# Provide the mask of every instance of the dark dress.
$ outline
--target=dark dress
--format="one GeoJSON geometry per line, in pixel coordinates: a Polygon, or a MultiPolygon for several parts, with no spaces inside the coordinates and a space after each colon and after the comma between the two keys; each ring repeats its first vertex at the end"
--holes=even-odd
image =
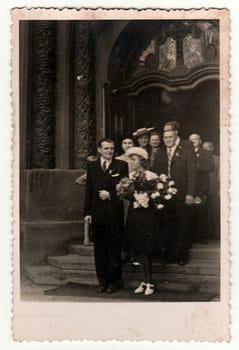
{"type": "Polygon", "coordinates": [[[160,218],[159,211],[151,206],[147,208],[142,208],[142,207],[134,209],[132,202],[129,207],[127,221],[126,219],[126,224],[124,244],[124,250],[139,255],[145,254],[153,256],[158,255],[160,251],[160,218]]]}

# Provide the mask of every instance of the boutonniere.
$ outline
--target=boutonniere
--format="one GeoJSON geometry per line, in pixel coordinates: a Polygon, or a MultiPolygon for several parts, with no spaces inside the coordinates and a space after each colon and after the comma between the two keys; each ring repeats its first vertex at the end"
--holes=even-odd
{"type": "Polygon", "coordinates": [[[180,157],[180,154],[177,152],[174,154],[178,157],[180,157]]]}

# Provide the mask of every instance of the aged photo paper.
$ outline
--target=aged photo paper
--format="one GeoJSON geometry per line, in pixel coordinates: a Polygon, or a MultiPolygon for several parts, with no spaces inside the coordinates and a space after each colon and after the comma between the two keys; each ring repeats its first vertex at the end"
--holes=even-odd
{"type": "Polygon", "coordinates": [[[195,341],[221,342],[230,340],[229,323],[230,268],[229,259],[229,60],[229,44],[230,24],[229,11],[225,9],[160,10],[110,9],[72,9],[14,8],[12,12],[12,95],[14,128],[13,137],[13,205],[14,211],[13,234],[13,337],[18,341],[104,340],[195,341]]]}

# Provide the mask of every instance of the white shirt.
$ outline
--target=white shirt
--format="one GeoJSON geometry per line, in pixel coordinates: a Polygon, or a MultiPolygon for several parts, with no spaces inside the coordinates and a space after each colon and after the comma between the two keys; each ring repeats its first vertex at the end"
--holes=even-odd
{"type": "Polygon", "coordinates": [[[109,160],[105,159],[102,157],[100,159],[102,170],[104,168],[103,164],[105,163],[106,167],[107,170],[111,164],[112,160],[113,159],[109,160]]]}
{"type": "Polygon", "coordinates": [[[175,144],[175,145],[171,147],[167,147],[167,151],[169,154],[169,148],[171,151],[171,156],[172,158],[174,154],[177,147],[177,144],[175,144]]]}

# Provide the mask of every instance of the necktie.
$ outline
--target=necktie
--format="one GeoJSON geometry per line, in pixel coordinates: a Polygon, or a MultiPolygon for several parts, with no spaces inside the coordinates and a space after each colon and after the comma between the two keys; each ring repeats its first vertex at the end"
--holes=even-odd
{"type": "Polygon", "coordinates": [[[106,161],[104,161],[103,164],[103,171],[106,172],[107,168],[106,161]]]}
{"type": "Polygon", "coordinates": [[[168,156],[168,177],[171,178],[171,168],[172,154],[172,149],[170,148],[169,147],[167,152],[168,156]]]}

